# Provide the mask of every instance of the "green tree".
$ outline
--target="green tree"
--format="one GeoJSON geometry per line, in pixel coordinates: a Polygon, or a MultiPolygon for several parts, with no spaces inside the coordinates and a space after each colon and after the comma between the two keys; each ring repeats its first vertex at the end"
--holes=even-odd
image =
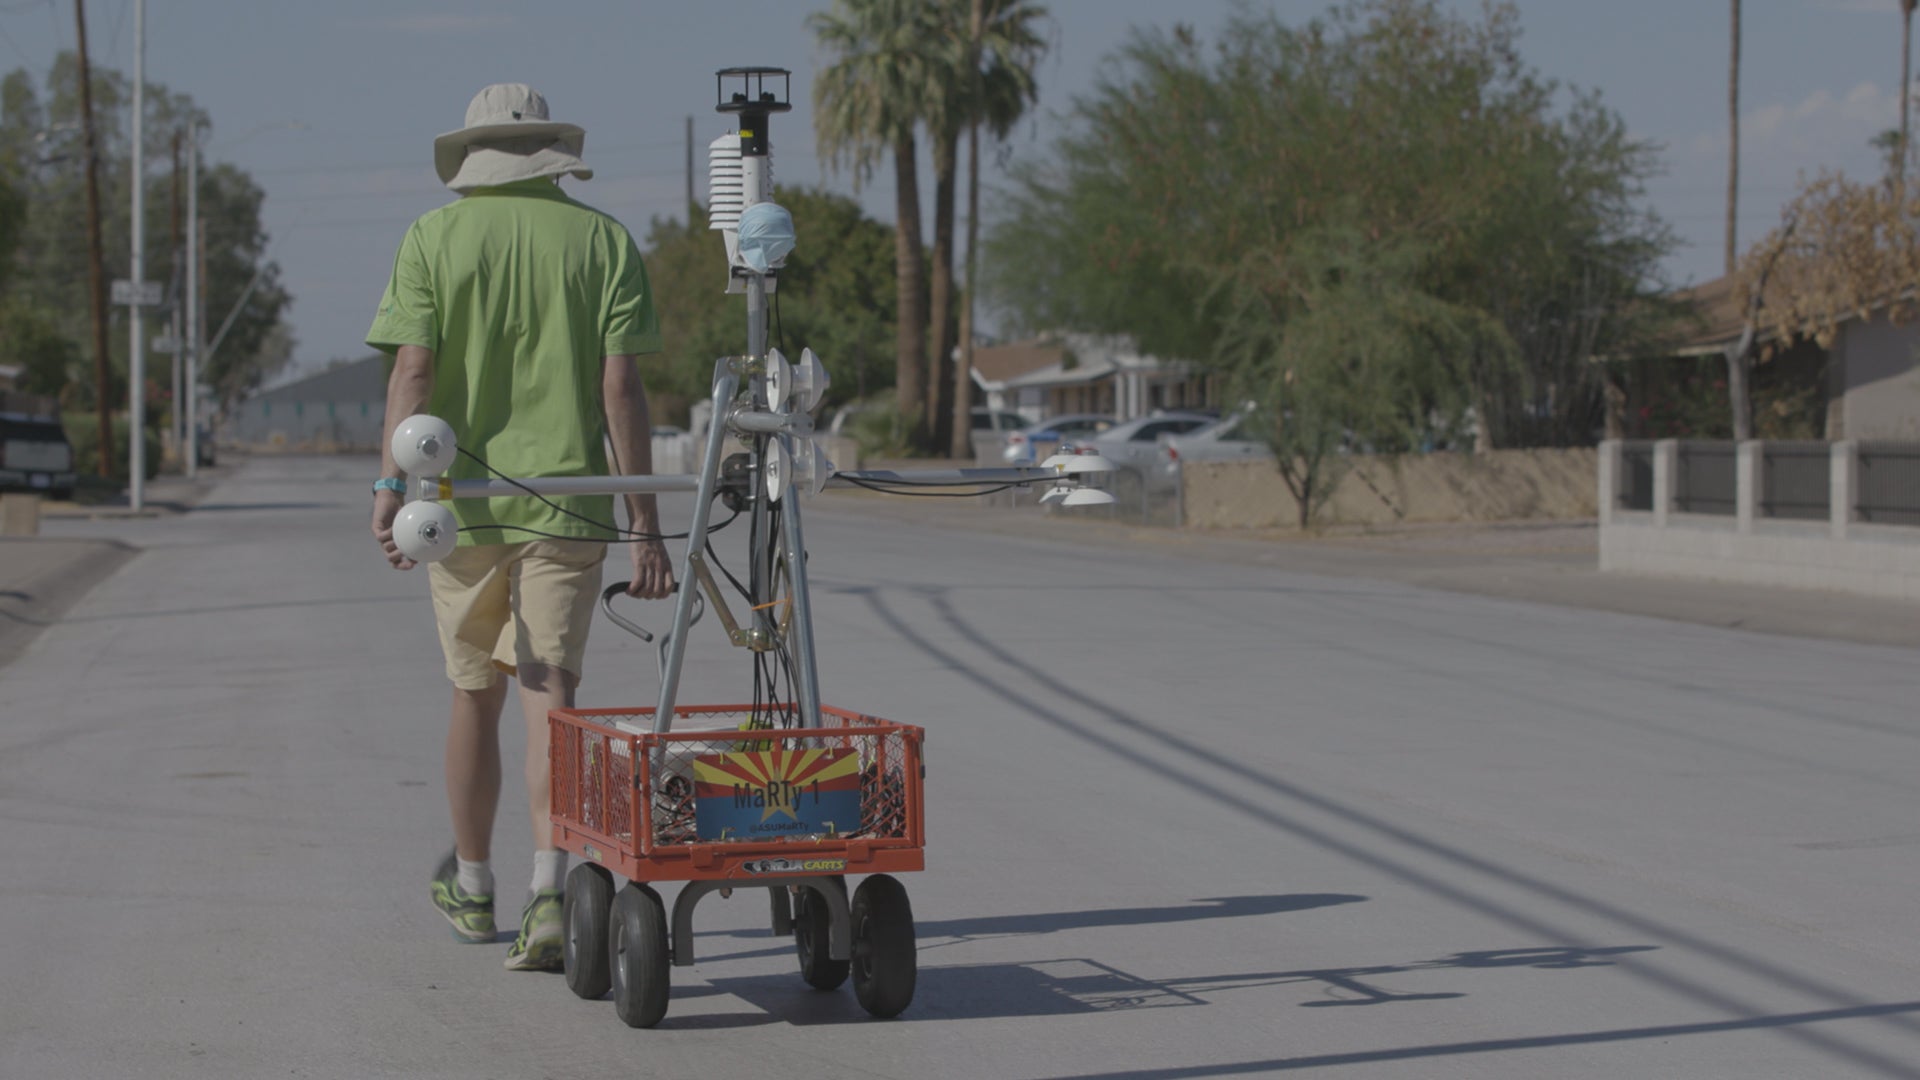
{"type": "MultiPolygon", "coordinates": [[[[890,228],[864,215],[855,200],[816,189],[779,188],[773,198],[793,215],[799,243],[781,274],[773,302],[777,316],[771,338],[794,360],[803,346],[815,349],[833,378],[828,404],[865,396],[893,385],[895,278],[887,256],[893,241],[890,228]]],[[[660,362],[647,364],[647,383],[662,420],[684,421],[687,404],[708,397],[714,359],[739,353],[745,344],[744,309],[739,300],[726,295],[727,269],[723,245],[696,206],[691,223],[655,217],[646,240],[646,259],[662,327],[664,348],[660,362]]]]}
{"type": "Polygon", "coordinates": [[[1048,9],[1029,0],[933,0],[933,17],[939,25],[938,50],[926,72],[932,83],[922,94],[935,174],[934,232],[929,284],[927,414],[931,419],[931,444],[960,456],[967,455],[967,403],[954,376],[955,319],[954,238],[960,136],[984,124],[996,139],[1005,137],[1038,96],[1034,71],[1048,49],[1043,29],[1048,9]],[[977,5],[980,18],[977,28],[973,22],[977,5]]]}
{"type": "Polygon", "coordinates": [[[928,353],[925,254],[922,240],[917,167],[917,125],[929,112],[928,94],[939,85],[933,74],[939,69],[940,28],[929,0],[836,0],[831,10],[809,16],[807,25],[830,60],[815,77],[813,96],[816,141],[829,168],[849,170],[857,187],[867,179],[883,155],[891,152],[896,184],[895,259],[896,334],[895,373],[898,409],[905,429],[920,434],[926,430],[927,357],[928,353]]]}
{"type": "MultiPolygon", "coordinates": [[[[58,55],[41,87],[27,71],[15,70],[0,81],[0,163],[13,162],[28,209],[11,266],[13,274],[5,301],[75,345],[91,340],[86,245],[75,238],[85,237],[84,149],[80,129],[77,59],[70,52],[58,55]]],[[[239,399],[286,359],[289,344],[282,318],[292,300],[280,283],[278,267],[266,257],[268,239],[259,222],[264,193],[250,177],[229,164],[201,167],[199,201],[208,236],[205,299],[211,321],[223,318],[258,272],[262,279],[238,315],[225,343],[202,374],[226,403],[239,399]]],[[[130,82],[118,72],[95,66],[91,73],[103,212],[102,229],[105,270],[110,279],[130,276],[130,82]]],[[[150,83],[145,94],[148,162],[167,162],[175,132],[194,132],[203,147],[212,128],[207,115],[187,96],[150,83]]],[[[172,271],[170,222],[166,213],[146,215],[147,279],[164,281],[172,271]]],[[[124,308],[113,313],[118,329],[109,336],[116,378],[124,380],[127,367],[124,308]]],[[[169,177],[163,170],[145,176],[148,207],[165,207],[169,177]]],[[[65,394],[71,407],[91,405],[95,389],[92,378],[74,379],[65,394]]],[[[124,382],[107,389],[113,401],[124,397],[124,382]]],[[[148,417],[159,423],[165,411],[155,410],[148,417]]]]}
{"type": "MultiPolygon", "coordinates": [[[[1519,59],[1517,17],[1510,5],[1492,5],[1478,21],[1451,16],[1428,0],[1357,0],[1300,27],[1249,13],[1234,19],[1211,49],[1188,30],[1138,34],[1110,66],[1114,74],[1074,106],[1050,160],[1025,166],[986,246],[994,299],[1016,327],[1128,334],[1147,352],[1226,369],[1275,417],[1322,415],[1314,446],[1329,438],[1382,448],[1459,444],[1471,428],[1475,446],[1588,443],[1604,412],[1598,356],[1630,352],[1666,316],[1654,290],[1670,233],[1638,205],[1655,158],[1594,95],[1566,94],[1519,59]],[[1327,371],[1305,362],[1316,349],[1347,357],[1327,371]],[[1299,360],[1251,362],[1256,348],[1299,360]],[[1372,326],[1343,329],[1329,311],[1372,326]],[[1370,401],[1399,403],[1382,413],[1370,401]]],[[[1290,453],[1278,420],[1276,451],[1290,453]]]]}

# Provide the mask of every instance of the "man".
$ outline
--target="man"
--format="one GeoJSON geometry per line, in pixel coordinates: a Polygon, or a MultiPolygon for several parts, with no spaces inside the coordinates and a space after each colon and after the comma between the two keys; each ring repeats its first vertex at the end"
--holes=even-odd
{"type": "MultiPolygon", "coordinates": [[[[394,568],[413,568],[393,542],[392,523],[403,502],[404,480],[385,445],[402,419],[424,411],[451,423],[462,451],[450,477],[595,475],[609,473],[604,443],[611,443],[614,471],[635,474],[652,471],[647,403],[634,356],[661,348],[644,266],[629,234],[618,222],[563,195],[559,176],[587,179],[581,127],[549,121],[546,100],[523,84],[483,88],[467,109],[466,126],[435,140],[439,178],[463,197],[416,220],[404,237],[367,343],[395,355],[388,391],[381,477],[374,483],[373,533],[394,568]]],[[[464,941],[487,942],[495,937],[490,841],[501,784],[498,723],[506,697],[506,676],[517,677],[526,726],[526,780],[536,851],[531,893],[506,964],[512,970],[551,970],[560,967],[564,853],[554,849],[549,819],[548,710],[572,705],[608,542],[661,532],[653,496],[628,496],[629,534],[615,529],[611,497],[516,497],[451,503],[462,528],[455,553],[428,568],[434,607],[453,697],[444,768],[456,843],[432,880],[432,900],[464,941]]],[[[660,540],[643,537],[631,545],[631,596],[663,597],[674,587],[670,561],[660,540]]]]}

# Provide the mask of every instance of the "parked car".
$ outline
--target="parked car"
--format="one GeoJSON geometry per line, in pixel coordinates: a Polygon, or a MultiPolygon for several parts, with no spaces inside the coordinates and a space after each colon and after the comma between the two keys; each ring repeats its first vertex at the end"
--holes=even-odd
{"type": "Polygon", "coordinates": [[[1160,441],[1160,467],[1156,470],[1155,483],[1161,485],[1170,485],[1174,474],[1183,464],[1238,460],[1273,459],[1271,447],[1253,433],[1249,411],[1238,411],[1221,420],[1185,434],[1163,437],[1160,441]]]}
{"type": "Polygon", "coordinates": [[[976,432],[987,430],[1004,433],[1026,427],[1028,423],[1026,418],[1015,412],[978,407],[974,407],[971,411],[970,429],[976,432]]]}
{"type": "Polygon", "coordinates": [[[1028,425],[1028,419],[1015,412],[973,406],[970,416],[970,444],[975,462],[985,463],[996,458],[1007,434],[1028,425]]]}
{"type": "Polygon", "coordinates": [[[1002,456],[1009,464],[1026,465],[1045,458],[1063,443],[1072,444],[1092,438],[1114,426],[1115,418],[1104,414],[1069,414],[1044,420],[1006,434],[1002,456]]]}
{"type": "Polygon", "coordinates": [[[57,416],[44,416],[8,412],[0,414],[0,489],[40,492],[56,499],[70,499],[76,480],[73,449],[57,416]]]}
{"type": "Polygon", "coordinates": [[[1146,474],[1160,463],[1159,443],[1160,437],[1183,434],[1211,423],[1212,418],[1202,414],[1187,412],[1161,412],[1117,424],[1086,441],[1095,449],[1118,465],[1146,474]]]}

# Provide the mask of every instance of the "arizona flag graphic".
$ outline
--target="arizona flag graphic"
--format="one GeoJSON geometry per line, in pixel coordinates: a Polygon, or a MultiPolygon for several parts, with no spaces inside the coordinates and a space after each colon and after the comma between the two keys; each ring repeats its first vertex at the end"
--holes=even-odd
{"type": "Polygon", "coordinates": [[[849,749],[780,748],[703,755],[694,759],[696,827],[701,840],[756,839],[834,833],[844,835],[857,831],[860,823],[859,756],[849,749]]]}

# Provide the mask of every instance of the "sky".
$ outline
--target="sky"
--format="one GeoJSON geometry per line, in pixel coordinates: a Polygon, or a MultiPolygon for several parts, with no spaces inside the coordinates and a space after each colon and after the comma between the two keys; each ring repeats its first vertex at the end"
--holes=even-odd
{"type": "MultiPolygon", "coordinates": [[[[481,0],[147,0],[147,80],[190,94],[213,117],[208,156],[247,169],[266,192],[264,223],[294,302],[295,370],[315,370],[334,358],[358,356],[396,246],[410,219],[454,197],[438,183],[430,162],[433,136],[460,127],[469,98],[487,82],[526,81],[547,96],[555,118],[582,124],[595,180],[569,183],[576,196],[622,219],[643,243],[650,219],[684,209],[685,118],[693,116],[702,170],[705,143],[729,128],[713,108],[715,69],[749,64],[792,68],[793,111],[773,121],[775,178],[853,192],[848,176],[824,175],[813,153],[808,99],[818,55],[803,20],[829,0],[551,0],[535,5],[481,0]]],[[[1520,0],[1523,58],[1546,77],[1600,94],[1634,136],[1659,146],[1663,173],[1648,184],[1647,201],[1683,241],[1664,269],[1675,286],[1710,280],[1722,270],[1727,141],[1728,0],[1520,0]]],[[[1739,242],[1743,248],[1771,229],[1800,177],[1831,168],[1864,178],[1880,170],[1870,137],[1897,124],[1900,45],[1898,0],[1746,0],[1743,9],[1739,242]]],[[[1135,29],[1184,23],[1212,36],[1242,7],[1304,22],[1327,9],[1323,0],[1050,0],[1056,44],[1040,70],[1040,109],[987,164],[983,218],[990,220],[1003,162],[1042,157],[1076,96],[1088,93],[1135,29]]],[[[42,77],[57,52],[75,44],[73,0],[0,0],[0,69],[23,67],[42,77]]],[[[131,72],[134,55],[134,0],[87,0],[92,62],[131,72]]],[[[892,221],[891,178],[884,173],[858,194],[871,214],[892,221]]],[[[1480,0],[1440,0],[1444,7],[1475,14],[1480,0]]]]}

